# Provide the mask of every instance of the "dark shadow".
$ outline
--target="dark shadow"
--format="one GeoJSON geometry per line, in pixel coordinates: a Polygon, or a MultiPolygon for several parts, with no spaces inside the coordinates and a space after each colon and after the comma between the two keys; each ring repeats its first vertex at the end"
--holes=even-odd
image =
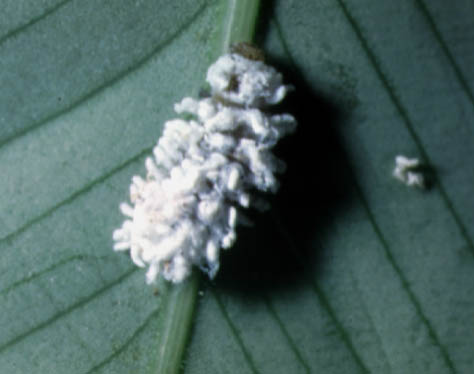
{"type": "Polygon", "coordinates": [[[299,123],[295,133],[283,139],[275,149],[275,154],[287,164],[287,171],[279,177],[280,189],[275,196],[264,196],[270,203],[271,209],[264,213],[253,211],[248,213],[254,223],[254,227],[239,228],[237,244],[228,251],[221,254],[221,268],[214,282],[218,287],[244,293],[246,297],[285,287],[294,287],[307,280],[307,273],[314,274],[323,269],[324,265],[321,260],[323,248],[317,244],[323,242],[326,230],[331,229],[331,220],[350,204],[351,198],[346,187],[351,180],[348,170],[346,156],[338,138],[338,127],[349,113],[344,113],[331,98],[325,97],[315,92],[296,69],[268,56],[267,61],[281,71],[286,81],[295,86],[295,91],[290,94],[283,104],[274,109],[276,113],[288,112],[294,115],[299,123]]]}
{"type": "Polygon", "coordinates": [[[267,37],[267,33],[270,29],[270,25],[272,20],[274,16],[275,8],[275,0],[264,0],[260,2],[260,6],[258,14],[258,19],[257,26],[255,32],[255,39],[254,41],[255,45],[260,46],[264,45],[265,39],[267,37]]]}
{"type": "Polygon", "coordinates": [[[426,191],[432,190],[435,184],[436,178],[436,174],[434,169],[432,166],[425,164],[421,164],[421,165],[417,167],[412,169],[412,171],[421,173],[423,177],[424,181],[423,189],[426,191]]]}

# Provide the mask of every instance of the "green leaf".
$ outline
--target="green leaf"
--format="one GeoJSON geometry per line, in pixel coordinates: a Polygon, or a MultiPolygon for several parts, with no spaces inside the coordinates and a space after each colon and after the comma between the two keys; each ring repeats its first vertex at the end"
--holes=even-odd
{"type": "MultiPolygon", "coordinates": [[[[298,131],[278,149],[288,165],[280,193],[273,199],[271,212],[253,217],[254,228],[241,228],[237,246],[224,255],[220,273],[214,282],[204,282],[183,373],[469,373],[474,371],[474,221],[472,156],[474,147],[473,57],[472,53],[473,5],[467,0],[454,2],[420,0],[391,2],[371,0],[278,0],[264,3],[257,39],[296,89],[284,110],[294,112],[300,122],[298,131]],[[418,157],[431,167],[432,188],[426,191],[410,189],[390,177],[397,154],[418,157]]],[[[176,325],[193,302],[194,286],[177,288],[161,283],[154,287],[145,286],[143,271],[134,267],[127,255],[119,256],[112,251],[111,233],[122,221],[117,204],[126,199],[130,176],[144,173],[143,161],[160,134],[163,121],[173,117],[172,104],[187,95],[197,96],[207,69],[226,39],[222,23],[230,17],[222,1],[109,0],[98,3],[90,0],[7,1],[0,17],[0,169],[3,176],[0,189],[0,367],[4,373],[150,373],[177,363],[160,360],[171,336],[185,334],[190,325],[176,325]]],[[[181,339],[175,347],[185,348],[181,339]]]]}
{"type": "Polygon", "coordinates": [[[474,205],[473,201],[474,108],[473,91],[474,79],[472,2],[347,0],[295,1],[278,0],[264,10],[265,27],[260,36],[271,61],[282,68],[297,88],[287,109],[294,111],[299,121],[298,132],[280,149],[289,166],[271,213],[256,219],[255,227],[241,231],[238,245],[226,254],[217,280],[207,285],[199,305],[193,336],[187,356],[185,373],[470,373],[474,371],[474,205]],[[408,188],[390,176],[398,153],[419,158],[432,169],[427,171],[433,186],[425,191],[408,188]]]}

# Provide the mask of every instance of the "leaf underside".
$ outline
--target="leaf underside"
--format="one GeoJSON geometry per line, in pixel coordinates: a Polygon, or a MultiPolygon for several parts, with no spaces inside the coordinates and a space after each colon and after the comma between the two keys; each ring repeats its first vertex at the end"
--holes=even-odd
{"type": "MultiPolygon", "coordinates": [[[[213,282],[204,281],[183,369],[183,373],[471,373],[474,369],[474,215],[472,154],[474,150],[474,70],[472,2],[344,0],[263,1],[264,5],[256,40],[296,89],[282,109],[296,114],[300,128],[276,150],[288,165],[279,194],[271,198],[272,211],[262,214],[249,213],[255,226],[241,229],[237,246],[222,255],[221,272],[213,282]],[[397,154],[421,158],[432,187],[425,191],[410,189],[390,176],[397,154]]],[[[0,17],[0,169],[4,177],[0,183],[0,363],[3,373],[155,373],[161,334],[169,320],[162,315],[171,298],[167,285],[144,286],[144,271],[134,267],[127,255],[113,254],[111,232],[123,220],[116,206],[126,198],[131,175],[144,173],[143,161],[160,134],[163,122],[173,117],[172,104],[185,96],[196,96],[203,85],[207,65],[215,58],[222,10],[222,1],[102,1],[22,1],[8,0],[0,17]]]]}

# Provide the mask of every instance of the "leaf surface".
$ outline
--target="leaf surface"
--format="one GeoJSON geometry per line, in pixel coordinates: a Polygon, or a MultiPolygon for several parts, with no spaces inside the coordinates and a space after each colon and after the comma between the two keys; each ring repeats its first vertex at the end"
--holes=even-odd
{"type": "MultiPolygon", "coordinates": [[[[237,247],[222,255],[221,271],[214,282],[204,282],[184,364],[184,373],[471,373],[474,369],[474,206],[473,201],[474,101],[473,7],[472,2],[344,0],[278,0],[264,4],[257,40],[268,53],[268,60],[278,66],[296,89],[283,109],[298,116],[299,130],[277,150],[288,166],[279,194],[271,199],[272,210],[264,214],[249,213],[255,227],[240,229],[237,247]],[[390,176],[398,153],[423,160],[433,187],[425,191],[410,189],[390,176]]],[[[185,96],[197,96],[209,63],[215,58],[223,14],[221,1],[102,1],[48,1],[5,2],[7,10],[0,15],[0,167],[3,177],[0,188],[0,369],[9,373],[154,373],[159,365],[159,345],[171,322],[164,311],[174,299],[167,286],[145,287],[143,270],[135,269],[127,255],[113,254],[111,233],[123,220],[116,206],[126,198],[131,175],[144,173],[143,160],[159,137],[164,121],[173,117],[172,104],[185,96]]]]}

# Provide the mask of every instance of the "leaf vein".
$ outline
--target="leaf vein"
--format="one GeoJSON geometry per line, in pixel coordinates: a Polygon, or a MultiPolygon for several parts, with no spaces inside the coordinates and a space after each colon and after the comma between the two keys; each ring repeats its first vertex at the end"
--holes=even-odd
{"type": "Polygon", "coordinates": [[[376,343],[380,348],[382,352],[383,357],[389,368],[389,373],[393,373],[393,369],[390,361],[388,353],[383,342],[382,336],[376,327],[376,323],[374,321],[373,317],[369,311],[369,308],[365,299],[362,295],[363,295],[359,286],[359,281],[354,275],[352,267],[349,267],[349,276],[351,277],[352,283],[358,295],[360,295],[358,299],[362,301],[361,306],[363,312],[367,319],[369,323],[370,328],[373,332],[375,337],[376,343]]]}
{"type": "MultiPolygon", "coordinates": [[[[80,348],[81,348],[87,357],[89,361],[92,359],[91,352],[86,343],[69,322],[65,322],[65,326],[72,338],[76,340],[76,342],[80,348]]],[[[56,310],[59,311],[60,309],[59,305],[57,304],[55,299],[52,293],[46,288],[44,288],[43,291],[48,299],[51,305],[53,305],[56,310]]]]}
{"type": "Polygon", "coordinates": [[[22,25],[8,32],[2,37],[0,39],[0,46],[8,40],[15,37],[26,30],[30,27],[42,20],[46,18],[57,11],[68,3],[73,0],[63,0],[47,9],[40,15],[31,19],[22,25]]]}
{"type": "Polygon", "coordinates": [[[124,169],[131,164],[139,160],[143,157],[151,152],[152,148],[146,148],[136,155],[97,178],[88,183],[84,186],[70,195],[65,199],[59,202],[38,216],[32,219],[16,230],[0,239],[0,243],[5,242],[10,242],[31,227],[51,215],[60,208],[69,204],[82,195],[93,189],[93,188],[124,169]]]}
{"type": "Polygon", "coordinates": [[[217,304],[219,309],[231,331],[231,332],[240,348],[251,370],[255,374],[259,374],[255,364],[250,354],[246,348],[236,326],[233,323],[225,308],[224,304],[215,290],[211,289],[212,294],[217,304]]]}
{"type": "MultiPolygon", "coordinates": [[[[359,353],[357,351],[352,341],[348,332],[338,318],[335,311],[331,305],[328,298],[323,290],[319,286],[316,280],[305,272],[312,290],[321,305],[326,311],[330,319],[334,325],[340,336],[353,358],[356,364],[362,372],[366,373],[370,373],[370,372],[359,353]]],[[[283,237],[287,242],[292,250],[293,256],[301,268],[305,270],[306,268],[306,263],[301,257],[301,255],[295,243],[287,230],[281,222],[279,213],[277,211],[272,217],[278,228],[278,232],[282,234],[283,237]]]]}
{"type": "MultiPolygon", "coordinates": [[[[406,128],[413,139],[427,165],[433,165],[429,156],[423,145],[423,144],[415,129],[406,109],[405,109],[388,80],[381,67],[375,55],[371,50],[356,20],[342,1],[338,0],[339,5],[357,37],[362,47],[377,75],[401,117],[406,128]]],[[[472,255],[474,256],[474,243],[469,234],[466,227],[462,221],[461,217],[454,207],[454,205],[449,197],[447,192],[436,173],[433,173],[433,178],[435,183],[438,187],[439,191],[444,202],[459,229],[459,232],[466,242],[472,255]]]]}
{"type": "Polygon", "coordinates": [[[79,308],[86,305],[98,297],[104,294],[115,286],[122,282],[138,270],[138,268],[134,267],[129,270],[113,281],[84,298],[52,316],[46,320],[40,323],[27,331],[20,334],[14,338],[6,342],[0,346],[0,354],[6,350],[19,343],[33,334],[41,330],[51,324],[55,322],[79,308]]]}
{"type": "Polygon", "coordinates": [[[16,288],[22,285],[26,284],[47,273],[53,271],[63,265],[65,265],[71,262],[77,261],[81,261],[87,259],[96,259],[94,260],[105,259],[111,256],[97,256],[85,255],[81,254],[79,255],[74,255],[64,259],[46,268],[34,273],[27,276],[13,283],[4,289],[0,290],[0,296],[1,296],[10,292],[16,288]]]}
{"type": "Polygon", "coordinates": [[[295,355],[297,359],[301,364],[307,373],[311,373],[311,369],[309,365],[303,357],[301,353],[298,348],[296,343],[286,328],[283,322],[276,311],[269,298],[266,295],[264,298],[264,302],[272,318],[274,319],[285,338],[286,339],[291,350],[295,355]]]}
{"type": "Polygon", "coordinates": [[[100,369],[105,366],[127,349],[130,344],[143,332],[151,321],[158,315],[160,310],[158,309],[151,313],[136,330],[132,333],[130,337],[128,337],[124,343],[110,355],[94,366],[84,374],[90,374],[100,369]]]}
{"type": "Polygon", "coordinates": [[[194,23],[204,11],[207,7],[207,2],[204,2],[202,6],[192,15],[188,21],[167,39],[162,43],[157,46],[149,53],[133,65],[126,68],[111,79],[105,82],[79,98],[70,105],[38,121],[24,127],[18,131],[0,141],[0,148],[13,141],[26,135],[32,131],[38,129],[65,114],[73,110],[115,84],[132,73],[139,70],[141,68],[149,61],[168,46],[194,23]]]}
{"type": "MultiPolygon", "coordinates": [[[[348,349],[354,360],[361,370],[366,373],[370,373],[362,358],[355,348],[353,343],[344,327],[337,317],[335,312],[324,293],[319,287],[314,279],[308,276],[313,291],[321,304],[327,312],[329,316],[339,333],[342,340],[348,349]]],[[[273,23],[276,29],[278,37],[293,69],[297,71],[297,65],[291,53],[281,27],[276,17],[273,17],[273,23]]],[[[274,216],[274,220],[278,226],[285,239],[293,250],[293,253],[296,259],[302,268],[305,268],[305,262],[300,258],[298,250],[290,235],[284,226],[278,218],[274,216]]]]}
{"type": "MultiPolygon", "coordinates": [[[[381,242],[388,260],[400,279],[402,284],[421,319],[427,328],[429,336],[438,347],[448,368],[455,374],[457,371],[447,349],[442,344],[434,328],[422,309],[421,304],[416,297],[402,271],[395,259],[385,238],[373,215],[360,187],[356,182],[354,177],[355,185],[357,192],[376,234],[381,242]]],[[[422,156],[428,164],[431,164],[430,159],[418,135],[415,130],[407,111],[403,106],[383,71],[375,55],[370,48],[356,20],[342,0],[337,0],[340,7],[349,24],[350,24],[371,64],[403,120],[405,125],[419,149],[422,156]]],[[[445,204],[458,226],[461,234],[469,245],[472,254],[474,255],[474,246],[460,217],[456,211],[445,190],[439,178],[435,175],[436,181],[445,204]]]]}
{"type": "MultiPolygon", "coordinates": [[[[367,41],[362,32],[356,20],[342,0],[336,0],[344,15],[357,37],[363,50],[382,84],[400,115],[407,129],[414,141],[427,165],[433,165],[429,156],[423,145],[421,140],[414,128],[412,121],[409,116],[407,111],[402,104],[388,80],[386,75],[382,70],[381,66],[374,53],[370,48],[367,41]]],[[[474,257],[474,243],[469,234],[460,216],[456,210],[445,189],[439,177],[433,171],[433,179],[439,190],[446,207],[447,207],[459,229],[460,234],[464,239],[469,247],[471,253],[474,257]]]]}
{"type": "Polygon", "coordinates": [[[381,229],[378,224],[359,185],[354,178],[354,185],[362,204],[376,235],[381,243],[386,257],[392,267],[400,280],[403,288],[406,292],[418,315],[423,323],[426,327],[429,335],[435,346],[438,347],[445,363],[452,373],[457,373],[454,363],[448,351],[441,341],[435,329],[422,309],[421,303],[417,298],[415,294],[410,287],[409,283],[395,259],[388,243],[383,234],[381,229]]]}
{"type": "Polygon", "coordinates": [[[468,82],[454,56],[449,48],[440,31],[432,15],[429,11],[427,5],[421,0],[415,0],[415,4],[426,19],[436,39],[444,53],[450,64],[451,64],[457,80],[467,96],[472,105],[474,106],[474,95],[468,83],[468,82]]]}

